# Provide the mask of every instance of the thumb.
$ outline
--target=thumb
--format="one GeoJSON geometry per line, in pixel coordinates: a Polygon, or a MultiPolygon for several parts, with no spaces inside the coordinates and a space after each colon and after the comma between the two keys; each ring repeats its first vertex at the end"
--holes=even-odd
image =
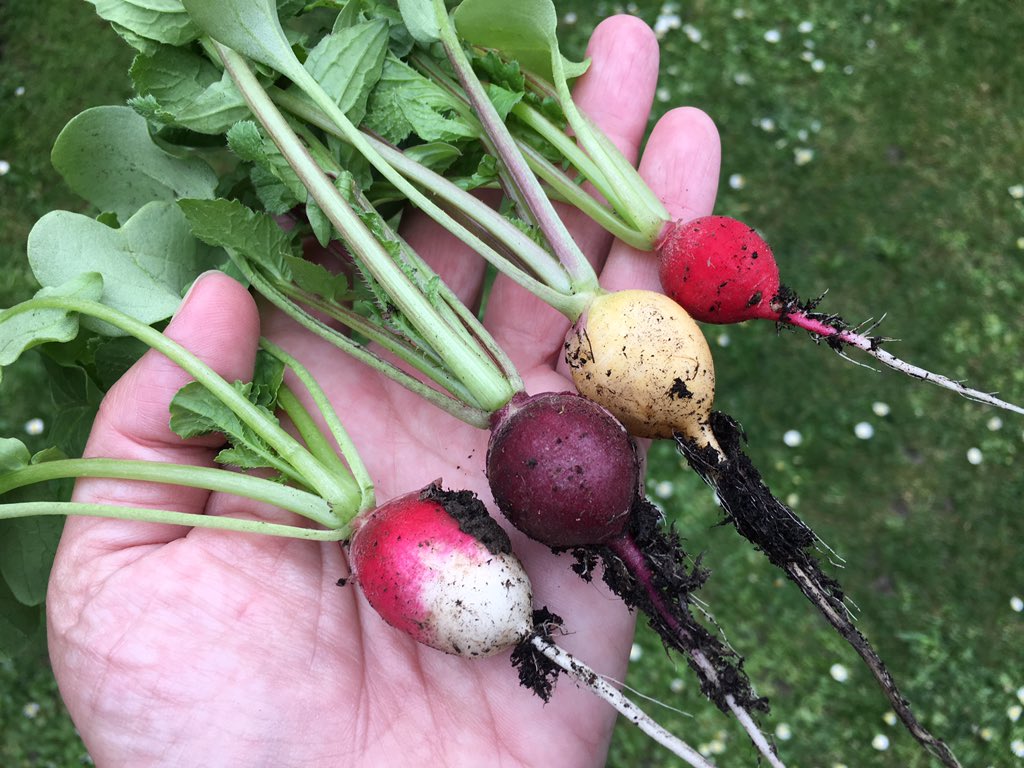
{"type": "MultiPolygon", "coordinates": [[[[192,378],[164,355],[151,349],[114,385],[103,399],[84,452],[84,456],[154,461],[209,466],[222,439],[214,434],[184,441],[169,428],[169,405],[176,392],[192,378]]],[[[259,318],[254,301],[243,286],[224,274],[213,272],[198,277],[164,334],[187,349],[229,381],[251,379],[259,336],[259,318]]],[[[166,509],[181,512],[202,513],[210,492],[200,489],[112,479],[87,478],[76,483],[74,501],[166,509]]],[[[77,537],[107,549],[121,549],[141,544],[165,543],[182,535],[185,529],[158,524],[89,518],[72,518],[67,521],[61,547],[69,546],[77,537]]]]}

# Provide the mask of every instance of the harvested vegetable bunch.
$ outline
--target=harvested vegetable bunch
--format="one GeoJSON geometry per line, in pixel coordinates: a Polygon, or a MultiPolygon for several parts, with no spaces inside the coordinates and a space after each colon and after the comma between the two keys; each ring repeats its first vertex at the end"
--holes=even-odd
{"type": "MultiPolygon", "coordinates": [[[[160,322],[168,315],[149,316],[153,296],[161,296],[157,304],[169,313],[177,309],[177,297],[196,273],[216,264],[253,281],[258,291],[273,301],[282,298],[270,288],[287,285],[294,295],[306,299],[318,316],[293,312],[300,325],[317,325],[330,307],[324,296],[343,296],[342,305],[354,298],[375,300],[374,295],[360,294],[342,279],[296,257],[293,238],[281,232],[269,216],[260,216],[236,202],[212,199],[217,180],[204,158],[219,153],[194,134],[168,132],[154,140],[144,122],[125,108],[102,108],[85,113],[70,124],[55,149],[55,160],[70,183],[107,213],[98,221],[60,211],[43,218],[33,231],[30,246],[34,270],[47,287],[34,302],[7,310],[2,319],[15,342],[5,345],[5,363],[39,341],[70,341],[74,316],[96,314],[95,334],[108,333],[110,324],[162,350],[172,350],[147,323],[160,322]],[[151,254],[163,259],[166,248],[186,259],[172,266],[173,275],[163,283],[145,261],[151,254]],[[251,268],[255,253],[267,260],[259,269],[251,268]],[[53,301],[67,289],[74,298],[68,302],[53,301]],[[194,141],[200,148],[186,156],[181,150],[194,141]],[[89,295],[80,302],[75,297],[80,284],[89,295]],[[108,164],[104,174],[90,172],[113,161],[116,171],[108,164]],[[142,232],[154,239],[140,243],[137,239],[142,232]],[[118,168],[113,155],[129,161],[118,168]],[[174,205],[177,197],[188,197],[190,202],[174,205]],[[268,281],[261,270],[278,278],[278,282],[268,281]],[[41,325],[23,325],[25,317],[41,325]],[[170,152],[168,139],[177,142],[170,152]],[[117,314],[123,309],[127,321],[117,314]]],[[[216,380],[201,368],[186,363],[186,370],[204,380],[201,386],[183,389],[181,399],[197,412],[179,426],[192,440],[208,432],[223,431],[240,441],[220,455],[224,462],[247,469],[267,469],[279,474],[286,483],[305,486],[317,482],[311,495],[334,500],[327,502],[327,531],[310,535],[299,525],[279,532],[304,538],[336,539],[346,536],[351,518],[333,483],[345,487],[322,468],[336,469],[332,444],[345,442],[337,422],[321,406],[331,400],[316,386],[315,362],[307,368],[296,361],[293,370],[308,388],[308,393],[276,401],[263,383],[250,385],[212,384],[216,401],[221,393],[247,415],[250,410],[227,392],[247,390],[268,410],[279,404],[298,430],[300,450],[263,421],[223,414],[222,408],[207,395],[205,387],[216,380]],[[272,434],[274,451],[260,445],[263,428],[272,434]],[[326,437],[317,423],[323,421],[331,428],[326,437]],[[210,420],[211,410],[220,417],[210,420]]],[[[446,351],[460,348],[447,328],[422,321],[427,313],[417,314],[424,301],[402,281],[408,263],[394,269],[354,248],[372,291],[382,291],[386,283],[404,305],[394,321],[407,324],[404,334],[396,334],[367,307],[344,316],[359,334],[380,341],[379,353],[411,364],[427,358],[419,352],[432,346],[446,351]],[[401,341],[416,333],[428,337],[433,343],[402,348],[401,341]]],[[[229,141],[234,151],[249,158],[248,177],[227,175],[227,184],[235,184],[250,201],[281,192],[296,181],[253,122],[233,123],[229,141]]],[[[201,481],[176,470],[105,465],[88,460],[89,464],[51,466],[41,475],[18,462],[18,475],[4,473],[10,492],[41,480],[77,475],[171,482],[201,482],[206,490],[223,489],[236,472],[202,473],[201,481]]],[[[537,653],[518,653],[520,666],[534,667],[533,683],[543,691],[543,678],[558,665],[580,680],[589,679],[632,720],[642,719],[640,714],[586,668],[562,654],[531,624],[530,643],[537,653]]],[[[314,233],[323,236],[333,225],[372,251],[371,240],[388,227],[364,206],[356,187],[346,187],[341,199],[350,207],[341,224],[331,220],[310,194],[305,217],[314,233]],[[370,232],[370,240],[364,237],[357,220],[370,232]]],[[[165,516],[159,509],[144,510],[143,518],[118,506],[90,504],[88,508],[38,506],[11,508],[11,515],[35,515],[46,510],[68,513],[105,514],[182,525],[234,528],[230,518],[165,516]]],[[[498,402],[511,383],[504,374],[465,388],[476,404],[469,408],[447,405],[465,416],[489,412],[478,404],[492,398],[498,402]]],[[[281,317],[271,317],[275,337],[300,350],[311,343],[309,333],[295,334],[294,328],[280,329],[281,317]]],[[[617,646],[601,639],[605,657],[623,659],[624,632],[617,646]]],[[[705,760],[676,742],[674,749],[695,765],[706,765],[705,760]]],[[[463,310],[448,298],[446,324],[458,326],[465,321],[451,319],[463,310]]],[[[243,530],[276,531],[272,524],[245,520],[243,530]]],[[[141,99],[134,105],[150,117],[156,117],[153,100],[141,99]]],[[[493,644],[483,641],[465,643],[471,653],[493,644]]],[[[632,444],[626,438],[632,470],[636,471],[636,458],[632,444]]],[[[424,394],[427,388],[408,377],[404,383],[424,394]]],[[[268,341],[266,347],[284,358],[288,354],[268,341]]],[[[436,361],[431,369],[440,378],[448,376],[436,361]]],[[[145,61],[138,61],[135,75],[145,77],[145,61]]],[[[366,347],[350,344],[350,353],[360,356],[366,347]]],[[[585,588],[576,591],[595,603],[593,592],[585,588]]],[[[278,484],[263,484],[256,489],[265,494],[278,484]]],[[[537,629],[553,625],[550,617],[535,624],[537,629]]],[[[313,173],[299,184],[319,182],[313,173]]],[[[630,476],[630,488],[635,489],[640,479],[630,476]]],[[[174,54],[160,49],[159,55],[173,58],[174,54]]],[[[646,720],[645,727],[656,733],[657,729],[646,720]]],[[[446,292],[438,286],[433,298],[446,292]]],[[[176,350],[171,357],[185,360],[176,350]]],[[[303,497],[307,505],[321,506],[303,497]]],[[[272,498],[255,496],[272,504],[272,498]]]]}

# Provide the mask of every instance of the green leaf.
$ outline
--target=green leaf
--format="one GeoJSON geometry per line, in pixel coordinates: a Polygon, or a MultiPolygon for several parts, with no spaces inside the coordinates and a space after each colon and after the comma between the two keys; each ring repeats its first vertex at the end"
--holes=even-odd
{"type": "MultiPolygon", "coordinates": [[[[0,572],[14,596],[20,603],[31,606],[41,604],[45,597],[49,575],[64,521],[61,517],[41,516],[4,520],[0,520],[0,572]]],[[[4,497],[5,501],[52,500],[47,494],[45,483],[17,489],[4,497]]]]}
{"type": "Polygon", "coordinates": [[[503,121],[507,119],[509,112],[522,100],[523,94],[520,92],[515,92],[490,83],[486,88],[487,95],[494,106],[500,117],[503,121]]]}
{"type": "Polygon", "coordinates": [[[188,50],[161,45],[153,54],[137,56],[132,64],[130,75],[137,91],[143,97],[130,102],[136,109],[164,122],[176,124],[204,134],[222,134],[235,123],[249,116],[249,108],[228,74],[215,67],[209,60],[188,50]]]}
{"type": "Polygon", "coordinates": [[[343,301],[352,298],[348,279],[344,273],[333,274],[320,265],[298,257],[287,257],[287,263],[296,284],[301,289],[310,293],[320,296],[329,301],[343,301]]]}
{"type": "MultiPolygon", "coordinates": [[[[187,438],[214,433],[223,433],[232,446],[216,457],[219,462],[246,468],[270,467],[277,468],[280,462],[275,452],[251,429],[242,422],[224,403],[198,382],[192,382],[177,392],[171,403],[170,428],[181,437],[187,438]]],[[[252,385],[234,382],[235,389],[247,397],[251,397],[252,385]]],[[[277,419],[268,408],[263,407],[267,419],[275,423],[277,419]]]]}
{"type": "Polygon", "coordinates": [[[199,31],[189,18],[179,0],[87,0],[96,7],[97,14],[102,18],[143,38],[175,46],[183,45],[198,37],[199,31]]]}
{"type": "Polygon", "coordinates": [[[255,363],[253,378],[249,391],[249,398],[255,405],[269,409],[274,408],[277,402],[278,394],[284,380],[285,365],[282,361],[260,348],[257,353],[255,363]]]}
{"type": "MultiPolygon", "coordinates": [[[[66,342],[75,338],[79,331],[79,321],[77,313],[59,308],[45,309],[32,309],[16,312],[14,307],[0,312],[0,375],[3,367],[16,361],[24,351],[48,342],[66,342]]],[[[54,288],[42,288],[35,297],[70,297],[97,301],[103,293],[102,277],[94,272],[79,276],[65,285],[54,288]]]]}
{"type": "Polygon", "coordinates": [[[70,456],[81,456],[104,394],[104,392],[81,366],[60,365],[44,357],[51,397],[55,407],[49,430],[50,438],[63,453],[70,456]]]}
{"type": "Polygon", "coordinates": [[[148,350],[148,346],[143,342],[131,336],[113,338],[97,337],[97,343],[93,350],[93,359],[98,385],[104,391],[109,389],[148,350]]]}
{"type": "Polygon", "coordinates": [[[27,606],[18,601],[5,582],[0,581],[0,659],[17,659],[32,646],[32,641],[39,633],[43,620],[42,609],[27,606]]]}
{"type": "Polygon", "coordinates": [[[403,152],[410,159],[439,173],[447,169],[463,154],[455,145],[444,142],[431,142],[410,147],[403,152]]]}
{"type": "MultiPolygon", "coordinates": [[[[113,229],[83,215],[64,211],[54,211],[47,214],[35,225],[29,235],[28,250],[29,261],[36,279],[44,286],[60,285],[84,272],[100,273],[103,277],[103,303],[149,324],[171,317],[180,304],[184,290],[201,273],[216,266],[219,254],[194,238],[183,214],[175,203],[153,202],[144,206],[119,229],[113,229]]],[[[82,318],[82,325],[105,335],[121,336],[124,332],[90,318],[82,318]]]]}
{"type": "Polygon", "coordinates": [[[557,35],[558,15],[551,0],[464,0],[455,11],[453,19],[459,35],[473,45],[500,50],[504,57],[517,60],[522,68],[553,82],[559,69],[567,80],[580,75],[587,69],[587,62],[575,63],[563,58],[558,47],[557,35]]]}
{"type": "Polygon", "coordinates": [[[294,80],[296,71],[302,68],[294,53],[278,18],[276,4],[270,0],[183,0],[183,5],[193,20],[203,32],[226,46],[247,57],[270,67],[294,80]]]}
{"type": "Polygon", "coordinates": [[[204,161],[193,157],[186,158],[174,156],[155,144],[150,134],[146,120],[129,107],[103,106],[86,110],[71,120],[57,137],[51,156],[54,166],[73,190],[101,210],[116,212],[120,221],[125,221],[144,205],[155,200],[171,201],[179,197],[211,198],[217,183],[217,175],[204,161]]]}
{"type": "Polygon", "coordinates": [[[432,0],[398,0],[398,5],[404,24],[416,42],[422,45],[428,45],[439,40],[441,33],[432,0]]]}
{"type": "Polygon", "coordinates": [[[364,121],[366,127],[394,143],[401,143],[412,133],[427,142],[446,141],[476,137],[477,131],[458,117],[453,97],[442,89],[396,58],[389,56],[385,61],[381,77],[369,99],[367,116],[364,121]]]}
{"type": "Polygon", "coordinates": [[[229,130],[227,136],[229,147],[242,159],[255,165],[250,174],[255,191],[268,213],[279,215],[306,201],[309,194],[295,172],[273,142],[263,136],[258,126],[250,120],[238,122],[229,130]]]}
{"type": "Polygon", "coordinates": [[[292,234],[283,230],[271,216],[253,211],[237,201],[219,199],[215,200],[182,200],[179,204],[195,236],[207,243],[233,251],[258,264],[275,277],[286,280],[291,279],[286,257],[296,255],[297,249],[292,234]]]}
{"type": "Polygon", "coordinates": [[[368,96],[381,75],[383,64],[388,48],[388,23],[382,20],[375,20],[340,29],[324,37],[309,53],[304,66],[354,124],[360,123],[365,113],[368,96]]]}
{"type": "Polygon", "coordinates": [[[31,455],[27,447],[19,440],[15,438],[0,438],[0,475],[9,472],[28,466],[31,461],[31,455]]]}
{"type": "Polygon", "coordinates": [[[68,455],[58,447],[51,446],[33,454],[30,463],[36,465],[53,461],[58,461],[67,459],[68,455]]]}

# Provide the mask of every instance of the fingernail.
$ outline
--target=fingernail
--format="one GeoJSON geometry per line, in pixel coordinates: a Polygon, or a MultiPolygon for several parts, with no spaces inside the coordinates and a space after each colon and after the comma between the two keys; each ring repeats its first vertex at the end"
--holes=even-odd
{"type": "Polygon", "coordinates": [[[197,276],[184,295],[178,307],[172,316],[172,319],[179,314],[188,302],[194,291],[198,283],[204,279],[208,275],[219,273],[221,271],[214,269],[204,272],[197,276]]]}

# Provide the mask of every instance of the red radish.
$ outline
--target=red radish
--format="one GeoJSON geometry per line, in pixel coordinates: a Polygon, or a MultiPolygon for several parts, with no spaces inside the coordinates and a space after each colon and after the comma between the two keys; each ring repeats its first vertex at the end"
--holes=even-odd
{"type": "Polygon", "coordinates": [[[572,547],[604,543],[623,534],[640,484],[640,464],[635,445],[623,426],[602,406],[577,394],[565,392],[515,396],[504,408],[494,414],[486,462],[488,480],[497,506],[519,530],[551,547],[572,547]]]}
{"type": "Polygon", "coordinates": [[[733,323],[755,318],[778,319],[778,312],[772,310],[772,302],[779,293],[780,285],[778,268],[771,250],[755,230],[734,219],[723,216],[705,216],[668,229],[658,246],[661,282],[666,293],[681,305],[698,321],[714,323],[733,323]]]}
{"type": "Polygon", "coordinates": [[[856,332],[838,316],[813,312],[814,303],[802,304],[793,292],[780,284],[778,267],[771,249],[753,228],[733,218],[722,216],[706,216],[668,226],[657,244],[660,278],[664,291],[698,320],[711,323],[733,323],[753,319],[765,319],[798,327],[825,341],[838,352],[845,344],[860,349],[895,370],[953,391],[969,399],[1024,414],[1023,408],[901,360],[880,347],[885,339],[856,332]]]}

